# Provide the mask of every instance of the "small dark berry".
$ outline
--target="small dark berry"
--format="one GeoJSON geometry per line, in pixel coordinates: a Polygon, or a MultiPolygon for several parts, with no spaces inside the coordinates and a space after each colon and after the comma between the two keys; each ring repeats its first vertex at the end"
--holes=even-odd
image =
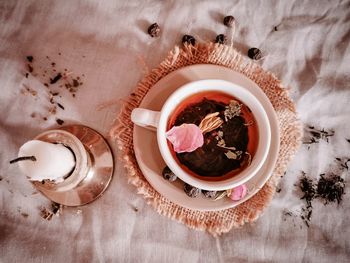
{"type": "Polygon", "coordinates": [[[33,60],[33,56],[27,56],[26,59],[31,63],[33,60]]]}
{"type": "Polygon", "coordinates": [[[257,48],[250,48],[248,51],[248,57],[252,58],[250,59],[258,60],[262,58],[262,54],[260,50],[257,48]]]}
{"type": "Polygon", "coordinates": [[[201,190],[186,183],[184,185],[184,191],[189,197],[194,198],[198,196],[200,194],[201,190]]]}
{"type": "Polygon", "coordinates": [[[182,43],[184,44],[188,44],[194,46],[196,42],[195,38],[193,36],[189,35],[184,35],[182,39],[182,43]]]}
{"type": "Polygon", "coordinates": [[[158,37],[160,34],[160,28],[158,24],[157,23],[153,23],[153,24],[149,26],[148,30],[148,34],[149,33],[151,37],[158,37]]]}
{"type": "Polygon", "coordinates": [[[226,44],[227,42],[227,38],[224,34],[220,34],[218,35],[217,36],[215,42],[216,43],[222,44],[226,44]]]}
{"type": "Polygon", "coordinates": [[[207,198],[214,199],[216,197],[217,193],[217,191],[212,191],[202,190],[203,195],[207,198]]]}
{"type": "Polygon", "coordinates": [[[235,21],[235,18],[232,16],[226,16],[223,21],[224,25],[231,28],[233,25],[235,21]]]}
{"type": "Polygon", "coordinates": [[[170,182],[174,182],[177,178],[177,176],[172,172],[168,166],[167,166],[163,169],[162,174],[163,178],[169,181],[170,182]]]}

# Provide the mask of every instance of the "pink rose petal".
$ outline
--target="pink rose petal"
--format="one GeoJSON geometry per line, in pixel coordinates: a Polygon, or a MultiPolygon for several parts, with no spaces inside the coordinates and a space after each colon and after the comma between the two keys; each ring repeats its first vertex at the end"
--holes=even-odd
{"type": "Polygon", "coordinates": [[[242,199],[246,196],[247,192],[247,188],[245,184],[243,184],[241,185],[236,187],[231,190],[232,191],[229,197],[230,199],[234,201],[238,201],[242,199]]]}
{"type": "Polygon", "coordinates": [[[170,129],[166,134],[167,139],[171,142],[174,148],[174,151],[178,153],[187,152],[192,152],[203,145],[204,143],[204,138],[202,132],[198,126],[194,124],[183,124],[180,126],[175,126],[170,129]]]}

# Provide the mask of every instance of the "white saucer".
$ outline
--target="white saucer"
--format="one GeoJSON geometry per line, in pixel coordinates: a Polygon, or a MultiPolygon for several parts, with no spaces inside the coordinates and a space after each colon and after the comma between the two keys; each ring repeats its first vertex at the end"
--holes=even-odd
{"type": "Polygon", "coordinates": [[[166,165],[162,158],[157,145],[156,133],[152,131],[134,125],[134,131],[133,136],[135,156],[140,168],[148,182],[162,195],[171,201],[181,206],[191,209],[203,211],[216,211],[234,207],[250,198],[259,191],[270,177],[274,169],[277,160],[279,148],[279,132],[277,116],[271,103],[262,90],[252,81],[243,75],[225,67],[207,64],[195,65],[182,68],[171,73],[156,83],[150,90],[144,98],[139,107],[155,110],[161,110],[162,106],[170,94],[178,88],[188,82],[204,79],[221,79],[230,81],[245,88],[258,98],[267,113],[270,122],[271,130],[271,143],[267,161],[254,177],[247,182],[248,193],[244,199],[236,202],[226,198],[215,201],[206,198],[202,195],[196,198],[191,198],[186,195],[183,190],[183,183],[178,180],[173,183],[166,181],[162,176],[162,170],[166,165]]]}

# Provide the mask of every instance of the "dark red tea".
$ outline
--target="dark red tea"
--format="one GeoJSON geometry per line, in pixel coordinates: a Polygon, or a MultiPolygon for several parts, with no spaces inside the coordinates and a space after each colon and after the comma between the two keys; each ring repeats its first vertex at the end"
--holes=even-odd
{"type": "Polygon", "coordinates": [[[168,122],[167,130],[169,130],[174,126],[179,126],[185,123],[191,123],[201,127],[203,120],[207,116],[211,117],[213,113],[220,119],[222,124],[214,129],[204,133],[204,145],[192,152],[175,153],[172,145],[168,140],[168,145],[174,158],[180,167],[191,175],[198,178],[213,181],[224,180],[233,177],[249,165],[256,151],[258,143],[258,129],[257,124],[253,115],[249,108],[237,99],[229,94],[213,91],[211,92],[205,92],[196,94],[187,98],[175,109],[168,122]]]}

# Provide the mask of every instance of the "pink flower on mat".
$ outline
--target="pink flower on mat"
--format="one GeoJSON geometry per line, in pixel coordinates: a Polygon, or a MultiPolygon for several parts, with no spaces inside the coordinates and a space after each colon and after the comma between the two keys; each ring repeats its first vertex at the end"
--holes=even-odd
{"type": "Polygon", "coordinates": [[[245,184],[242,184],[230,190],[230,191],[229,195],[228,195],[230,199],[234,201],[238,201],[242,199],[246,196],[247,192],[247,188],[245,184]]]}
{"type": "Polygon", "coordinates": [[[175,126],[170,129],[166,134],[167,138],[172,144],[174,148],[174,151],[178,153],[187,152],[191,152],[202,146],[204,143],[204,138],[202,132],[198,126],[194,124],[183,124],[180,126],[175,126]]]}

